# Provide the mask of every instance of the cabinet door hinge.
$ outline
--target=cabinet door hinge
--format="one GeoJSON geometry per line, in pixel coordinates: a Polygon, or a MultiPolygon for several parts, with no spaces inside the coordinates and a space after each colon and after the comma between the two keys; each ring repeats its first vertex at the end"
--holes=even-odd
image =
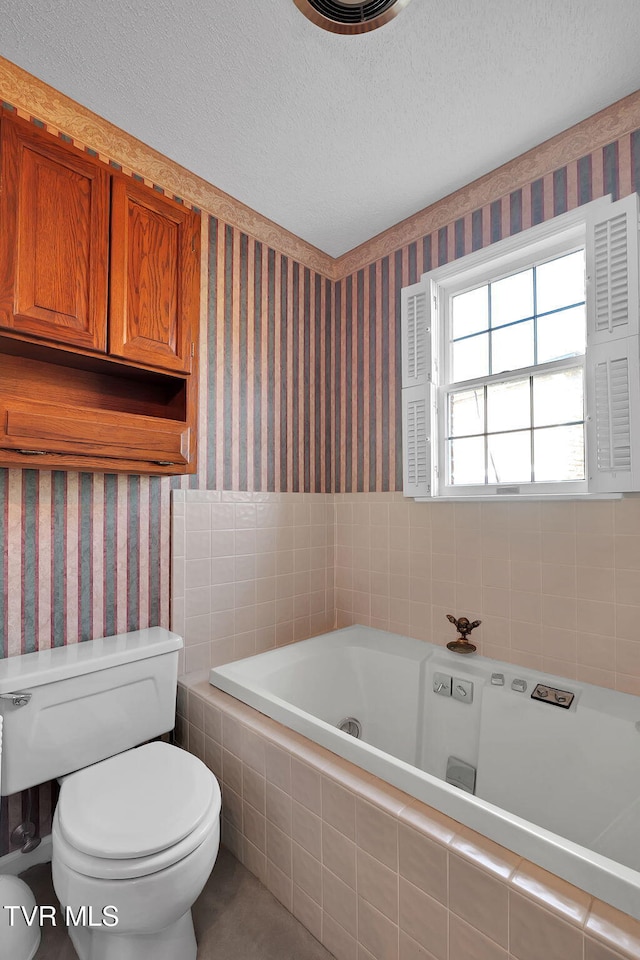
{"type": "Polygon", "coordinates": [[[195,343],[193,342],[191,342],[191,354],[190,354],[192,358],[195,357],[195,343]]]}

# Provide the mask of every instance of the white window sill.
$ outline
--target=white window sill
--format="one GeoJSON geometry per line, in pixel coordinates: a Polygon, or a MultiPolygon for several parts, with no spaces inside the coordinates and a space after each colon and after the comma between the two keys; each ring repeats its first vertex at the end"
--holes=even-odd
{"type": "Polygon", "coordinates": [[[595,500],[617,500],[638,495],[636,494],[615,493],[579,494],[564,495],[552,494],[522,494],[475,496],[437,497],[412,497],[416,502],[443,503],[452,503],[479,502],[483,503],[510,502],[561,502],[595,500]]]}

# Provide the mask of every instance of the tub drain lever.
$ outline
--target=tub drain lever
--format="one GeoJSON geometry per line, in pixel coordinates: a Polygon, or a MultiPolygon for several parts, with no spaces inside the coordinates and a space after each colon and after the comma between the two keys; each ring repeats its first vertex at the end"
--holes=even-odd
{"type": "Polygon", "coordinates": [[[0,694],[0,700],[10,700],[14,706],[19,707],[27,705],[30,701],[32,696],[32,693],[24,691],[10,693],[0,694]]]}

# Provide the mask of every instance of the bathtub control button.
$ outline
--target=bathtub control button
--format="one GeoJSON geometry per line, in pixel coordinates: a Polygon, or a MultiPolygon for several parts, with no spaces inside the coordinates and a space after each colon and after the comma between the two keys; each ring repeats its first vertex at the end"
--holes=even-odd
{"type": "Polygon", "coordinates": [[[498,686],[504,686],[505,681],[504,674],[495,672],[491,674],[491,684],[498,686]]]}
{"type": "Polygon", "coordinates": [[[542,683],[538,683],[533,690],[531,694],[532,699],[558,706],[567,709],[571,706],[575,696],[572,692],[565,690],[554,688],[542,683]]]}
{"type": "Polygon", "coordinates": [[[433,676],[433,691],[442,696],[451,696],[452,690],[452,676],[436,672],[433,676]]]}
{"type": "Polygon", "coordinates": [[[526,691],[527,687],[527,682],[522,679],[514,679],[511,684],[511,689],[517,692],[522,693],[526,691]]]}
{"type": "Polygon", "coordinates": [[[470,704],[473,700],[473,683],[470,681],[453,677],[453,689],[452,694],[453,698],[470,704]]]}

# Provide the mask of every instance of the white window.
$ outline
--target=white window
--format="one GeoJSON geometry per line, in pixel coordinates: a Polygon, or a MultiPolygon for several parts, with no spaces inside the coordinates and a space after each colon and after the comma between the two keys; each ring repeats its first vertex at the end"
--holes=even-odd
{"type": "Polygon", "coordinates": [[[403,451],[405,495],[415,497],[517,497],[602,495],[640,490],[640,359],[638,311],[638,198],[635,193],[621,201],[599,200],[425,274],[420,282],[402,290],[403,451]]]}

